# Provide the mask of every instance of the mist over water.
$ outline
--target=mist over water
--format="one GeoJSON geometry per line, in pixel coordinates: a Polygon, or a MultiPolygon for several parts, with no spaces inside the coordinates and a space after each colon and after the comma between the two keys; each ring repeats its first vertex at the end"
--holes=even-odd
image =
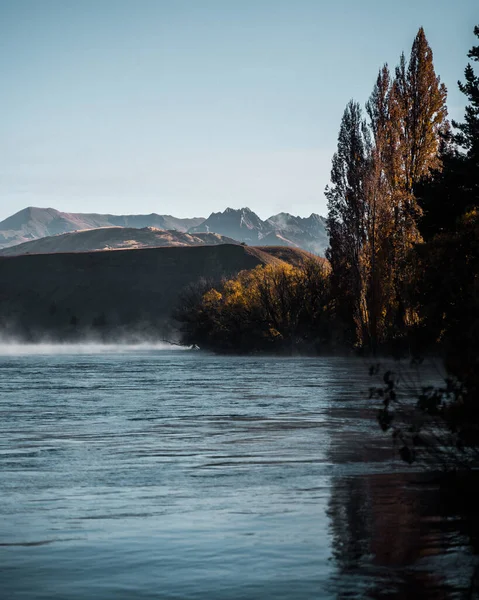
{"type": "Polygon", "coordinates": [[[405,598],[456,597],[467,589],[473,564],[471,545],[459,514],[445,514],[433,484],[397,460],[390,436],[383,435],[375,421],[377,406],[367,397],[370,381],[365,360],[336,358],[219,357],[198,352],[178,352],[159,346],[64,345],[61,353],[55,344],[9,346],[0,358],[0,576],[2,597],[49,600],[195,598],[205,600],[347,598],[405,598]]]}
{"type": "Polygon", "coordinates": [[[56,355],[81,354],[85,355],[92,354],[123,354],[164,350],[172,351],[185,350],[189,350],[188,347],[178,345],[174,343],[162,342],[141,341],[133,343],[129,341],[112,343],[107,343],[96,340],[73,342],[61,342],[49,341],[30,343],[32,342],[24,342],[13,339],[0,339],[0,356],[56,355]]]}

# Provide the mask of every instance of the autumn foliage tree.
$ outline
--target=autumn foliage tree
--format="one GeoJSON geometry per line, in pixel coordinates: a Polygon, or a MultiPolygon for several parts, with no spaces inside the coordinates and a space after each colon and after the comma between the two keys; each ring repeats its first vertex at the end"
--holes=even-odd
{"type": "Polygon", "coordinates": [[[296,268],[287,264],[259,266],[250,271],[242,271],[237,276],[207,290],[203,288],[196,296],[190,290],[175,316],[182,325],[182,343],[195,344],[202,348],[220,352],[242,353],[247,352],[286,352],[305,351],[316,352],[326,343],[330,331],[329,318],[329,267],[327,263],[313,259],[296,268]]]}
{"type": "MultiPolygon", "coordinates": [[[[468,99],[463,123],[452,122],[455,131],[449,138],[452,142],[447,151],[447,155],[442,172],[436,172],[432,180],[422,183],[420,200],[424,205],[429,217],[428,241],[417,248],[412,258],[415,270],[415,299],[425,328],[433,342],[442,342],[449,370],[471,384],[472,373],[479,373],[479,267],[479,76],[475,74],[473,68],[469,63],[465,70],[466,83],[459,82],[459,87],[468,99]]],[[[479,45],[471,49],[468,56],[479,63],[479,45]]],[[[474,384],[479,394],[479,375],[474,384]]],[[[474,27],[474,34],[479,37],[479,27],[474,27]]]]}
{"type": "MultiPolygon", "coordinates": [[[[459,82],[459,87],[468,99],[463,123],[453,122],[453,131],[444,136],[440,153],[442,164],[431,173],[425,173],[421,182],[413,187],[416,198],[424,212],[419,224],[426,240],[414,246],[407,259],[413,275],[408,281],[409,297],[419,318],[410,338],[423,353],[431,348],[441,354],[447,374],[444,385],[437,387],[424,387],[409,395],[409,402],[398,402],[396,391],[389,376],[385,381],[386,387],[381,390],[382,407],[379,413],[382,429],[392,429],[395,439],[401,438],[403,458],[409,462],[420,459],[433,459],[433,465],[451,468],[477,467],[479,460],[479,162],[479,78],[469,63],[465,71],[465,83],[459,82]]],[[[469,58],[479,62],[479,46],[475,46],[468,54],[469,58]]],[[[479,37],[479,27],[474,27],[474,34],[479,37]]]]}
{"type": "Polygon", "coordinates": [[[369,120],[366,125],[359,104],[350,101],[341,121],[337,151],[332,160],[331,185],[327,190],[330,245],[328,255],[332,268],[332,287],[337,296],[338,311],[358,345],[375,349],[378,344],[399,335],[406,324],[413,318],[403,294],[404,284],[408,277],[407,256],[413,246],[422,240],[417,226],[421,211],[413,192],[415,184],[441,167],[439,152],[442,132],[447,128],[446,90],[434,70],[432,52],[421,27],[413,43],[409,61],[402,55],[393,80],[386,65],[381,70],[366,108],[369,120]]]}
{"type": "Polygon", "coordinates": [[[384,65],[379,72],[374,88],[366,106],[372,141],[369,150],[369,166],[366,178],[366,209],[367,237],[363,252],[366,275],[366,304],[363,318],[367,325],[368,337],[362,341],[374,351],[386,336],[387,325],[392,319],[391,314],[392,306],[390,300],[393,295],[393,271],[392,267],[394,240],[394,205],[393,196],[395,173],[395,143],[391,117],[392,83],[388,66],[384,65]]]}

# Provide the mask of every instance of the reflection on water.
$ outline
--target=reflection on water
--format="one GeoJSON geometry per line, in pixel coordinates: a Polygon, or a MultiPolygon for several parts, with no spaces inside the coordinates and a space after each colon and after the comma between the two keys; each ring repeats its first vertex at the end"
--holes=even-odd
{"type": "Polygon", "coordinates": [[[444,505],[439,483],[429,476],[417,474],[378,474],[333,480],[329,511],[333,536],[333,551],[338,570],[335,579],[339,597],[362,597],[366,594],[370,598],[442,598],[465,597],[471,585],[475,562],[467,550],[470,545],[470,523],[463,514],[450,510],[444,505]]]}
{"type": "Polygon", "coordinates": [[[375,408],[365,394],[370,384],[365,362],[348,359],[219,358],[194,352],[175,352],[146,348],[117,353],[92,348],[90,353],[0,356],[0,580],[4,598],[207,598],[455,598],[467,595],[475,565],[467,510],[439,492],[437,482],[398,463],[388,437],[381,434],[374,420],[375,408]]]}

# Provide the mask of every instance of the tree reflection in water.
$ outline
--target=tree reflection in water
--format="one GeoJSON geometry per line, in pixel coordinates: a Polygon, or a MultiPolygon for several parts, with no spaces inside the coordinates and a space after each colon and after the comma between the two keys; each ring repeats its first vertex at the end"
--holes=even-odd
{"type": "MultiPolygon", "coordinates": [[[[391,474],[371,474],[333,479],[329,511],[331,522],[333,557],[338,568],[332,584],[339,598],[357,598],[361,597],[410,599],[415,598],[477,598],[479,590],[475,572],[477,544],[477,519],[475,510],[464,503],[464,495],[455,481],[445,486],[431,476],[418,473],[395,473],[391,474]]],[[[471,482],[464,484],[467,489],[471,482]]]]}

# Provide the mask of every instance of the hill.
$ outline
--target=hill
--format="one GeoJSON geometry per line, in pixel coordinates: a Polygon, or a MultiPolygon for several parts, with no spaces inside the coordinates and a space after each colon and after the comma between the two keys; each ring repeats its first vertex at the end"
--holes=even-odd
{"type": "Polygon", "coordinates": [[[329,262],[325,259],[302,249],[280,246],[261,246],[255,248],[255,249],[267,254],[275,259],[298,267],[304,265],[307,261],[314,260],[329,266],[329,262]]]}
{"type": "Polygon", "coordinates": [[[250,269],[260,264],[279,264],[282,260],[265,249],[226,244],[212,246],[154,248],[99,252],[42,254],[0,257],[0,332],[31,340],[47,338],[61,340],[90,336],[108,339],[134,335],[142,337],[169,336],[168,321],[180,293],[186,286],[203,278],[215,280],[234,275],[244,269],[250,269]]]}
{"type": "Polygon", "coordinates": [[[203,217],[187,219],[181,219],[167,215],[159,215],[155,213],[148,215],[124,215],[69,213],[61,212],[52,208],[44,208],[28,207],[0,222],[0,248],[11,246],[36,239],[81,230],[108,227],[119,227],[140,228],[151,227],[168,230],[176,230],[183,232],[201,223],[204,219],[203,217]]]}
{"type": "Polygon", "coordinates": [[[39,254],[65,252],[83,252],[122,249],[134,249],[152,247],[166,247],[228,244],[240,244],[234,240],[214,233],[205,233],[191,234],[175,231],[167,231],[149,227],[138,229],[127,227],[107,227],[97,229],[85,230],[41,238],[6,248],[0,249],[0,256],[12,256],[24,254],[39,254]]]}

